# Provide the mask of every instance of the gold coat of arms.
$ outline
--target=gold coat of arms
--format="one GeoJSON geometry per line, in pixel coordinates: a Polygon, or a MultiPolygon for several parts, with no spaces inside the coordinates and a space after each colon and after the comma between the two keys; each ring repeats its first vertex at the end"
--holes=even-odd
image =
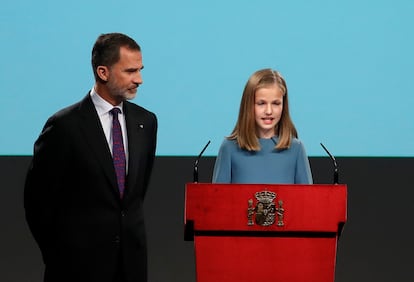
{"type": "Polygon", "coordinates": [[[272,225],[276,222],[277,226],[284,226],[283,218],[284,214],[283,201],[279,200],[275,204],[276,196],[277,196],[275,192],[267,191],[255,192],[256,203],[251,199],[248,200],[248,207],[247,211],[248,225],[255,225],[268,226],[272,225]]]}

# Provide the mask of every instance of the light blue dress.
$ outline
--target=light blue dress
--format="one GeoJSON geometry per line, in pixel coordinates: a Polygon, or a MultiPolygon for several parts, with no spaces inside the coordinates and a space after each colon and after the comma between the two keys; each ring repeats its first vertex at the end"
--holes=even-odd
{"type": "Polygon", "coordinates": [[[236,140],[231,140],[225,139],[221,145],[214,167],[212,183],[238,183],[261,184],[312,184],[313,182],[309,161],[303,143],[297,139],[293,137],[290,148],[285,150],[276,150],[275,145],[279,141],[276,136],[268,139],[260,138],[261,151],[249,151],[240,149],[236,140]]]}

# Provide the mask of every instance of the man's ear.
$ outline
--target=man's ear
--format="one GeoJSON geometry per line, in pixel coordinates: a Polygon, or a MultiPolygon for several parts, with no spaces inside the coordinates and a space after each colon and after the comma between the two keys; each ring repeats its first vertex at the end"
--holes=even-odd
{"type": "Polygon", "coordinates": [[[109,71],[108,67],[104,66],[98,66],[97,69],[97,73],[99,77],[102,81],[108,81],[109,71]]]}

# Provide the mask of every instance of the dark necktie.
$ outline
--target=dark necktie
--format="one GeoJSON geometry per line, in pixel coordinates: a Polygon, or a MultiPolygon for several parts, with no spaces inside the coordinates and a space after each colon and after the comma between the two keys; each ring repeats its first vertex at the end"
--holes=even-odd
{"type": "Polygon", "coordinates": [[[121,199],[123,196],[125,187],[126,165],[126,160],[123,142],[122,132],[120,124],[118,118],[118,114],[121,112],[119,108],[113,108],[110,112],[113,116],[112,130],[113,152],[113,158],[114,166],[117,177],[117,181],[121,199]]]}

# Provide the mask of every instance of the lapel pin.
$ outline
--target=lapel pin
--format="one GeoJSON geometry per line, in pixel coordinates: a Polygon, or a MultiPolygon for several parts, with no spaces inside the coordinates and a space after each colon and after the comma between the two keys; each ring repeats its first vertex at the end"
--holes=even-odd
{"type": "Polygon", "coordinates": [[[144,125],[143,124],[139,124],[139,126],[142,130],[144,127],[144,125]]]}

